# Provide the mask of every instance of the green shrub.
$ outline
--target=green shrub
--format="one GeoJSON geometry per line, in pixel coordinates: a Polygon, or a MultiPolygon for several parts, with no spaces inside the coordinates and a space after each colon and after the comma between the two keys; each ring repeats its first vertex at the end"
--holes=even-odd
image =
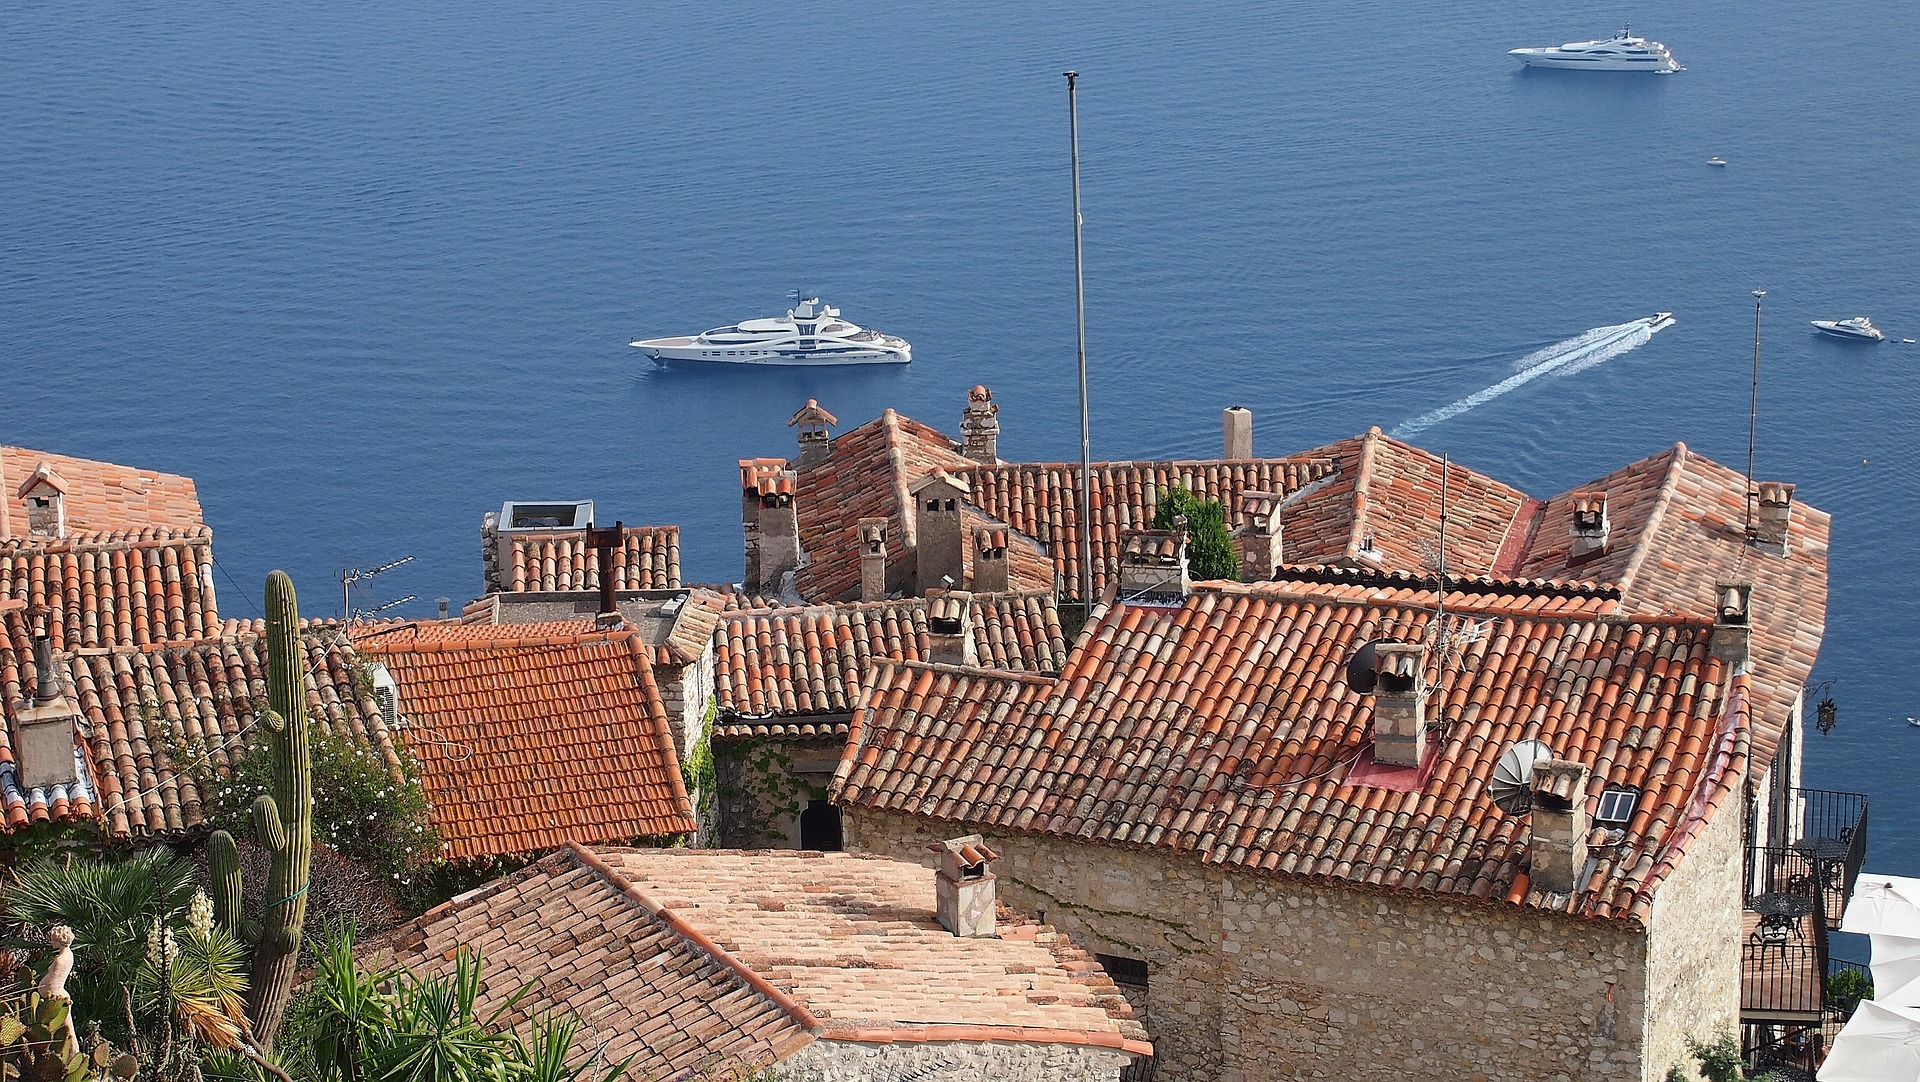
{"type": "Polygon", "coordinates": [[[1189,490],[1177,487],[1166,490],[1156,502],[1153,524],[1155,529],[1172,530],[1177,516],[1186,517],[1188,566],[1194,580],[1239,579],[1239,567],[1236,549],[1226,522],[1224,507],[1217,501],[1202,500],[1189,490]]]}

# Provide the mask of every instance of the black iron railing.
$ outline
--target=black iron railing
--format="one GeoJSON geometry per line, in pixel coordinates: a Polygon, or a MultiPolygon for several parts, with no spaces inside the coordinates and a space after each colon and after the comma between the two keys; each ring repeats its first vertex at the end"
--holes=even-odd
{"type": "Polygon", "coordinates": [[[1824,1002],[1833,1021],[1843,1023],[1849,1019],[1860,1002],[1872,998],[1874,993],[1871,971],[1867,966],[1844,959],[1829,957],[1824,1002]]]}
{"type": "Polygon", "coordinates": [[[1749,1078],[1763,1076],[1788,1080],[1813,1080],[1821,1055],[1823,1038],[1819,1026],[1750,1025],[1743,1027],[1742,1052],[1749,1078]]]}
{"type": "Polygon", "coordinates": [[[1866,847],[1868,800],[1863,794],[1802,788],[1788,790],[1792,804],[1797,810],[1796,845],[1815,862],[1821,888],[1836,896],[1842,910],[1863,865],[1866,847]]]}

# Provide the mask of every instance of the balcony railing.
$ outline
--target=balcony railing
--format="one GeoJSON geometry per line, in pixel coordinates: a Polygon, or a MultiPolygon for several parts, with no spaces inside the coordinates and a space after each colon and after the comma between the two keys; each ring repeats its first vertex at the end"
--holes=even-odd
{"type": "Polygon", "coordinates": [[[1823,1034],[1818,1026],[1782,1026],[1760,1025],[1743,1027],[1742,1050],[1748,1076],[1802,1080],[1814,1080],[1822,1052],[1823,1034]]]}
{"type": "Polygon", "coordinates": [[[1812,789],[1790,789],[1789,797],[1796,814],[1795,847],[1807,854],[1814,864],[1830,923],[1837,924],[1864,862],[1866,846],[1868,801],[1864,794],[1812,789]]]}

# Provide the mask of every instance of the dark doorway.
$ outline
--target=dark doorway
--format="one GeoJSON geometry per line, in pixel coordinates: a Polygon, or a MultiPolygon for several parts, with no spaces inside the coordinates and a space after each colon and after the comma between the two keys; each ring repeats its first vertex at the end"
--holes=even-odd
{"type": "Polygon", "coordinates": [[[819,851],[841,851],[843,847],[841,815],[838,809],[825,799],[815,799],[810,801],[799,817],[801,849],[819,851]]]}

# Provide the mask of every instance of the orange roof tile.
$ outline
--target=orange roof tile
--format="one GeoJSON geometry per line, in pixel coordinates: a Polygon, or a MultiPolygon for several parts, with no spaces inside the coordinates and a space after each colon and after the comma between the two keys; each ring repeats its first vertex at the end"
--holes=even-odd
{"type": "Polygon", "coordinates": [[[23,653],[40,614],[47,615],[47,630],[56,650],[134,646],[203,639],[217,633],[220,625],[214,589],[211,531],[202,525],[178,529],[154,527],[128,531],[77,535],[58,541],[18,539],[0,542],[0,598],[21,601],[20,617],[7,617],[5,639],[23,653]]]}
{"type": "Polygon", "coordinates": [[[1643,917],[1658,879],[1656,857],[1683,832],[1695,794],[1727,783],[1715,747],[1739,715],[1726,709],[1729,676],[1708,652],[1709,625],[1677,618],[1625,621],[1590,611],[1548,615],[1474,610],[1453,593],[1444,700],[1429,705],[1429,716],[1446,719],[1430,774],[1405,791],[1347,783],[1347,771],[1370,746],[1370,706],[1344,685],[1344,664],[1357,647],[1374,638],[1422,642],[1431,620],[1430,596],[1328,599],[1285,583],[1200,587],[1179,608],[1111,605],[1088,630],[1058,679],[1034,678],[902,663],[874,665],[833,787],[841,803],[999,829],[1187,851],[1205,862],[1403,890],[1526,902],[1526,832],[1495,809],[1485,792],[1497,754],[1518,738],[1544,739],[1556,755],[1591,767],[1590,797],[1612,783],[1643,788],[1639,813],[1571,907],[1585,916],[1643,917]]]}
{"type": "Polygon", "coordinates": [[[183,531],[204,524],[193,480],[183,476],[18,447],[0,446],[0,539],[25,537],[27,530],[27,509],[18,488],[43,467],[59,477],[68,535],[104,532],[136,531],[154,527],[183,531]]]}
{"type": "MultiPolygon", "coordinates": [[[[512,533],[508,566],[503,570],[501,588],[512,591],[548,591],[597,590],[599,586],[598,557],[588,546],[585,531],[541,531],[512,533]]],[[[646,590],[677,589],[680,585],[679,526],[625,527],[624,544],[614,563],[616,590],[646,590]]]]}
{"type": "Polygon", "coordinates": [[[569,621],[521,625],[412,624],[355,632],[355,645],[368,657],[384,664],[399,688],[398,705],[408,746],[419,761],[434,826],[452,859],[536,852],[576,840],[594,842],[683,833],[695,829],[661,698],[653,681],[648,650],[631,631],[598,632],[569,621]]]}

